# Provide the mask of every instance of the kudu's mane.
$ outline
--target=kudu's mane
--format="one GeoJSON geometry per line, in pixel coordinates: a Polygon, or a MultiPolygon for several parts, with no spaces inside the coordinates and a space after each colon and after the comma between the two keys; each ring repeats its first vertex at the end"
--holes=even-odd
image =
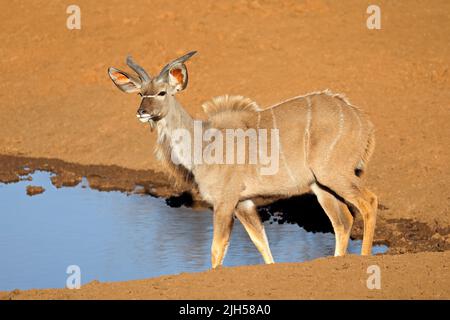
{"type": "Polygon", "coordinates": [[[261,110],[256,102],[255,102],[249,98],[241,96],[236,96],[225,95],[221,96],[215,97],[210,100],[202,104],[202,108],[208,117],[212,117],[220,113],[227,112],[237,113],[244,112],[248,112],[252,113],[257,112],[261,110]]]}

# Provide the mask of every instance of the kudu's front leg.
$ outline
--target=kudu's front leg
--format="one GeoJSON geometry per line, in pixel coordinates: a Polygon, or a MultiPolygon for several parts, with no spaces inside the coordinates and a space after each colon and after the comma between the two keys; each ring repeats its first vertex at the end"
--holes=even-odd
{"type": "Polygon", "coordinates": [[[246,230],[252,241],[255,245],[258,250],[261,254],[266,264],[274,263],[267,238],[264,228],[253,201],[249,200],[246,200],[239,203],[236,208],[235,213],[237,217],[240,221],[246,230]]]}
{"type": "Polygon", "coordinates": [[[236,203],[221,203],[214,206],[213,227],[213,240],[211,250],[211,255],[212,269],[222,265],[229,243],[231,233],[234,221],[233,218],[233,214],[236,203]]]}

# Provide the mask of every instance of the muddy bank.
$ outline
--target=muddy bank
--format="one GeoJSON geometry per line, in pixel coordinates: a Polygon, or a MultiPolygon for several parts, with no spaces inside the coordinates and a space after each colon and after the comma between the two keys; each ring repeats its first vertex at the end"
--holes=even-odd
{"type": "MultiPolygon", "coordinates": [[[[184,205],[189,207],[208,208],[195,191],[182,189],[175,189],[166,175],[149,170],[136,170],[123,168],[116,166],[88,165],[75,164],[56,159],[31,158],[0,155],[0,181],[6,183],[16,182],[22,179],[29,179],[28,175],[37,170],[49,171],[55,174],[50,181],[57,187],[66,187],[75,186],[82,181],[82,177],[86,177],[91,188],[102,191],[118,191],[145,194],[152,196],[165,198],[168,205],[175,207],[184,205]]],[[[374,242],[376,244],[383,244],[389,246],[388,254],[397,254],[428,251],[436,252],[450,250],[450,230],[449,226],[431,225],[409,219],[387,219],[383,217],[383,211],[388,209],[381,203],[379,209],[380,213],[378,219],[374,242]]],[[[332,232],[332,228],[328,218],[318,203],[314,195],[308,194],[287,199],[282,199],[258,209],[263,221],[271,220],[277,223],[294,223],[311,232],[332,232]]],[[[362,239],[363,231],[362,219],[357,214],[352,232],[352,239],[362,239]]]]}
{"type": "Polygon", "coordinates": [[[7,183],[19,182],[22,179],[30,179],[26,176],[38,170],[55,173],[51,180],[53,185],[57,187],[67,187],[79,185],[83,177],[86,177],[91,188],[101,191],[116,191],[142,193],[147,193],[154,196],[163,197],[167,197],[180,194],[183,190],[181,189],[174,189],[167,176],[159,172],[155,172],[151,170],[134,170],[112,165],[108,166],[96,165],[82,165],[71,163],[56,159],[35,158],[0,155],[0,182],[7,183]]]}
{"type": "Polygon", "coordinates": [[[41,194],[44,192],[45,192],[45,188],[44,188],[40,186],[32,186],[30,185],[26,187],[26,192],[28,196],[32,196],[36,195],[41,194]]]}
{"type": "Polygon", "coordinates": [[[319,299],[450,299],[450,251],[442,253],[427,253],[396,255],[385,255],[368,257],[350,256],[339,258],[323,258],[303,263],[290,263],[224,268],[198,273],[174,275],[142,280],[122,282],[102,283],[95,281],[85,285],[80,290],[54,289],[0,292],[0,299],[319,299]],[[368,275],[367,268],[372,265],[379,265],[381,277],[381,289],[367,289],[368,275]]]}

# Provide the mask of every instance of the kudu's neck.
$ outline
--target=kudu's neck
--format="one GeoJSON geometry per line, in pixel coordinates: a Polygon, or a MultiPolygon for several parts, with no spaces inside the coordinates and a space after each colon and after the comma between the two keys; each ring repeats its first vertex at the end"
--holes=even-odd
{"type": "Polygon", "coordinates": [[[169,103],[168,112],[166,116],[160,121],[158,128],[158,137],[165,134],[169,134],[177,129],[185,129],[192,133],[193,131],[193,119],[187,112],[179,102],[173,97],[169,103]]]}
{"type": "Polygon", "coordinates": [[[172,97],[168,107],[168,113],[163,119],[158,122],[157,126],[158,138],[157,142],[158,144],[157,148],[163,151],[164,156],[160,157],[161,161],[172,162],[167,164],[181,170],[177,165],[180,164],[190,173],[193,169],[192,162],[190,156],[180,151],[184,147],[180,144],[186,143],[190,144],[189,139],[178,142],[177,146],[174,146],[173,137],[176,137],[176,130],[182,130],[192,137],[194,136],[194,120],[174,97],[172,97]],[[173,163],[175,158],[177,163],[173,163]]]}

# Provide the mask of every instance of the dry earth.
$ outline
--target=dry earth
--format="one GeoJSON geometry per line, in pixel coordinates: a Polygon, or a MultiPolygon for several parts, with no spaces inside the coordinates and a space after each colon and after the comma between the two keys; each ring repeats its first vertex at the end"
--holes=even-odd
{"type": "Polygon", "coordinates": [[[402,255],[388,255],[365,258],[353,255],[342,258],[323,258],[299,264],[286,263],[264,266],[246,266],[221,269],[198,273],[186,273],[179,275],[132,281],[109,283],[91,282],[78,290],[60,289],[34,290],[23,291],[17,290],[7,293],[0,293],[0,299],[187,299],[353,299],[448,299],[450,295],[450,250],[443,253],[425,253],[402,255]],[[368,289],[367,284],[368,277],[367,268],[375,264],[380,267],[381,277],[381,289],[368,289]]]}
{"type": "MultiPolygon", "coordinates": [[[[82,12],[82,29],[70,31],[66,27],[66,1],[4,1],[0,5],[1,32],[0,133],[0,154],[19,157],[60,159],[77,166],[93,166],[100,173],[104,165],[136,172],[146,172],[145,181],[151,181],[153,176],[164,185],[152,152],[155,137],[134,117],[140,99],[119,92],[107,77],[108,66],[124,68],[124,58],[129,52],[153,74],[170,60],[192,49],[200,53],[188,63],[191,83],[179,98],[193,117],[203,117],[200,104],[213,96],[227,93],[248,95],[264,107],[293,96],[327,88],[347,95],[352,102],[368,111],[377,129],[377,146],[367,176],[367,185],[378,194],[384,210],[380,210],[379,230],[396,224],[391,237],[408,244],[398,252],[440,251],[448,249],[450,221],[450,129],[450,2],[445,0],[419,1],[376,1],[382,11],[382,30],[367,30],[365,23],[369,1],[348,0],[344,2],[315,0],[295,1],[142,1],[138,2],[77,0],[82,12]],[[415,238],[421,228],[429,228],[425,236],[415,238]],[[420,245],[433,237],[436,245],[420,245]]],[[[249,286],[255,297],[271,297],[261,284],[249,283],[248,275],[257,270],[259,281],[270,281],[276,298],[323,297],[376,297],[377,293],[355,289],[367,261],[375,260],[386,265],[386,287],[380,293],[383,298],[450,297],[447,286],[441,286],[449,279],[448,252],[364,258],[325,259],[298,265],[282,265],[235,268],[172,278],[166,277],[127,283],[89,285],[79,293],[33,291],[15,296],[26,298],[116,297],[107,289],[122,288],[117,297],[126,298],[128,284],[135,297],[214,298],[246,298],[246,291],[237,291],[229,284],[238,281],[249,286]],[[215,293],[196,292],[185,289],[200,280],[218,279],[225,285],[215,293]],[[309,269],[310,278],[301,278],[284,297],[280,291],[291,274],[309,269]],[[138,291],[139,284],[146,286],[158,282],[151,291],[138,291]],[[347,270],[336,272],[342,265],[349,265],[347,270]],[[331,281],[339,281],[340,286],[333,286],[331,281]]],[[[93,180],[102,183],[102,174],[93,175],[93,180]]],[[[137,178],[126,183],[139,183],[137,178]]]]}

